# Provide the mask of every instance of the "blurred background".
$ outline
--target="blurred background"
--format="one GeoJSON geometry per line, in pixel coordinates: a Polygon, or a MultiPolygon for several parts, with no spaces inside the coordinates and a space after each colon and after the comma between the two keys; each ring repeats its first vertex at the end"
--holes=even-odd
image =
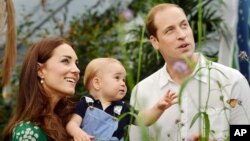
{"type": "Polygon", "coordinates": [[[213,0],[144,0],[143,1],[137,0],[34,0],[30,1],[24,0],[0,0],[0,46],[1,66],[0,79],[3,83],[0,88],[1,93],[0,100],[0,133],[1,133],[15,106],[15,97],[17,94],[19,80],[18,80],[23,57],[32,43],[44,37],[53,35],[65,37],[71,41],[76,49],[80,64],[81,75],[81,79],[78,83],[76,93],[73,99],[77,101],[82,96],[86,94],[86,90],[83,88],[82,79],[82,74],[87,63],[94,58],[99,57],[114,57],[120,60],[124,65],[128,73],[127,80],[128,92],[124,100],[129,101],[131,91],[135,84],[156,70],[165,63],[159,53],[154,50],[149,41],[145,32],[144,22],[147,12],[156,4],[166,2],[179,4],[187,14],[191,26],[194,32],[195,39],[197,43],[197,50],[212,60],[237,69],[250,81],[249,72],[249,57],[250,52],[249,43],[249,20],[249,9],[250,1],[246,0],[213,0]],[[13,3],[13,8],[8,7],[8,3],[13,3]],[[6,63],[8,59],[15,60],[11,63],[6,63]],[[6,51],[6,50],[12,47],[12,50],[6,51]],[[15,57],[15,50],[17,52],[15,57]]]}

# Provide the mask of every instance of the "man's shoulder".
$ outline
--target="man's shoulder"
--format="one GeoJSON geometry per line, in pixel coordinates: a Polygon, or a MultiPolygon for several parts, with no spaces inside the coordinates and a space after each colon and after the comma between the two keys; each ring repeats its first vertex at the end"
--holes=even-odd
{"type": "Polygon", "coordinates": [[[234,68],[215,62],[212,62],[213,66],[212,64],[212,69],[216,70],[214,71],[218,70],[221,72],[219,73],[224,73],[226,75],[231,75],[229,76],[234,75],[239,76],[243,76],[240,72],[240,71],[234,68]]]}
{"type": "Polygon", "coordinates": [[[138,83],[138,85],[147,84],[151,84],[156,82],[156,79],[157,81],[160,77],[161,72],[163,68],[162,66],[161,68],[156,71],[143,79],[138,83]]]}
{"type": "Polygon", "coordinates": [[[238,70],[233,68],[216,62],[212,62],[211,71],[211,76],[226,83],[226,82],[235,83],[236,83],[242,80],[246,79],[242,73],[238,70]]]}

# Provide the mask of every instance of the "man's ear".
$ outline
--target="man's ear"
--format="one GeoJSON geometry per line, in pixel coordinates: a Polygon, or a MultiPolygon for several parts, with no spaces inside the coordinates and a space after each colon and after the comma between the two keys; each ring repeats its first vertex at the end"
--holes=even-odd
{"type": "Polygon", "coordinates": [[[39,63],[37,63],[37,74],[41,79],[44,78],[43,68],[43,64],[39,63]]]}
{"type": "Polygon", "coordinates": [[[94,77],[92,80],[92,84],[95,90],[100,90],[101,82],[100,78],[98,77],[94,77]]]}
{"type": "Polygon", "coordinates": [[[150,36],[150,41],[152,45],[154,48],[154,49],[158,50],[159,49],[158,40],[155,36],[151,35],[150,36]]]}

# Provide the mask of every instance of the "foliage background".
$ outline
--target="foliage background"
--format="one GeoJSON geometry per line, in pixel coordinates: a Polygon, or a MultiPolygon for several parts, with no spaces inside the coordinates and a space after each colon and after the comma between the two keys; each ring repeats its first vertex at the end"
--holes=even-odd
{"type": "MultiPolygon", "coordinates": [[[[190,0],[186,1],[176,0],[145,0],[143,1],[133,0],[126,5],[120,3],[119,1],[104,12],[98,12],[97,8],[103,4],[101,0],[91,7],[79,17],[73,17],[70,19],[70,23],[65,23],[67,18],[66,13],[68,9],[61,13],[62,20],[55,16],[53,16],[53,12],[61,12],[51,9],[47,9],[47,13],[52,13],[50,18],[47,22],[52,22],[54,26],[53,32],[48,29],[39,27],[35,30],[30,30],[30,27],[37,22],[30,19],[33,13],[29,13],[23,17],[24,20],[22,24],[17,27],[18,31],[18,46],[22,46],[26,49],[34,42],[30,39],[36,38],[40,38],[54,34],[68,38],[76,49],[80,64],[81,75],[81,79],[78,83],[76,93],[73,99],[77,101],[82,96],[86,94],[86,91],[83,86],[82,81],[82,73],[84,70],[87,63],[94,58],[99,57],[114,57],[120,60],[124,65],[128,73],[127,80],[128,92],[124,100],[129,101],[131,91],[135,84],[161,67],[165,63],[159,53],[153,50],[144,30],[144,20],[148,11],[156,4],[165,2],[176,3],[182,7],[188,16],[189,20],[194,32],[196,42],[198,38],[198,8],[199,0],[190,0]]],[[[200,1],[203,10],[202,17],[202,27],[203,31],[202,38],[203,42],[205,42],[209,33],[220,34],[227,31],[221,20],[220,16],[216,10],[223,5],[221,0],[214,1],[206,0],[200,1]]],[[[14,72],[10,90],[8,90],[9,96],[6,100],[0,97],[0,132],[8,120],[15,106],[15,95],[17,94],[18,84],[18,77],[21,63],[16,67],[16,71],[14,72]]],[[[215,60],[217,59],[217,53],[205,53],[205,55],[215,60]]]]}

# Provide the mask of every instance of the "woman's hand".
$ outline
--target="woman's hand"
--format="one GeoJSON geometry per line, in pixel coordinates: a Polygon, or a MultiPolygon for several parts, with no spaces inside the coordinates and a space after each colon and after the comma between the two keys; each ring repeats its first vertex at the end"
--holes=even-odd
{"type": "Polygon", "coordinates": [[[95,139],[95,137],[87,134],[87,133],[82,130],[80,130],[77,132],[76,133],[73,137],[73,141],[93,141],[91,140],[95,139]]]}

